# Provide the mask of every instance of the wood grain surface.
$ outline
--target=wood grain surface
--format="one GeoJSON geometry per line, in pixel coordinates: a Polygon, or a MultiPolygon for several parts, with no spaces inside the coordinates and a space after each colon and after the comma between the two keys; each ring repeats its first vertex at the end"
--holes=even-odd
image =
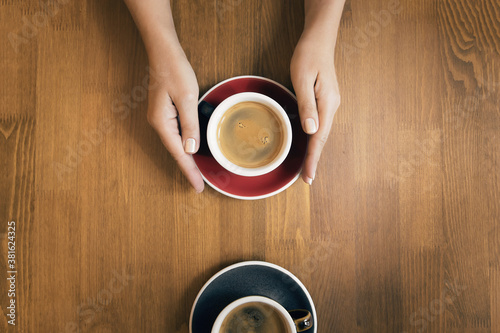
{"type": "MultiPolygon", "coordinates": [[[[307,286],[317,307],[319,332],[500,332],[500,0],[346,0],[335,59],[342,100],[312,188],[299,181],[286,191],[265,200],[243,201],[227,198],[207,187],[201,195],[194,193],[146,120],[147,99],[138,93],[147,75],[147,56],[139,34],[124,3],[118,0],[0,1],[0,332],[188,332],[189,313],[199,288],[222,267],[244,260],[265,260],[288,268],[307,286]],[[16,221],[16,326],[9,325],[7,255],[9,221],[16,221]]],[[[179,38],[196,73],[202,93],[225,78],[246,74],[266,76],[291,88],[289,62],[303,26],[303,1],[182,0],[171,3],[179,38]]]]}

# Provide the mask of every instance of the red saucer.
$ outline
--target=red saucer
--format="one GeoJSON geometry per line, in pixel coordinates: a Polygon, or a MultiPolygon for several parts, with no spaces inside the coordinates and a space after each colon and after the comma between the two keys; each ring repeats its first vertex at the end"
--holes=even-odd
{"type": "MultiPolygon", "coordinates": [[[[226,98],[234,94],[244,92],[256,92],[269,96],[280,104],[288,115],[291,121],[293,137],[292,145],[289,154],[283,163],[276,169],[270,173],[255,177],[246,177],[233,174],[219,165],[207,149],[202,149],[196,154],[192,156],[206,183],[219,192],[234,198],[249,200],[265,198],[281,192],[290,186],[299,178],[307,147],[307,136],[303,131],[301,127],[296,99],[294,95],[288,89],[276,82],[266,78],[255,76],[239,76],[220,82],[203,95],[199,102],[205,101],[215,107],[226,98]]],[[[206,128],[200,128],[202,145],[206,144],[206,128]]],[[[200,126],[203,127],[207,124],[200,119],[200,126]]]]}

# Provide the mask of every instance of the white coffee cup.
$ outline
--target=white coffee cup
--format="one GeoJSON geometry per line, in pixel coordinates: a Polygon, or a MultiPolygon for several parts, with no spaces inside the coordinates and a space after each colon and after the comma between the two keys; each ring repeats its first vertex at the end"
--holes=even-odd
{"type": "Polygon", "coordinates": [[[252,92],[245,92],[232,95],[220,103],[215,109],[210,117],[207,128],[207,138],[208,146],[212,155],[219,164],[227,170],[235,174],[243,176],[252,177],[258,176],[269,173],[278,167],[285,159],[290,151],[292,140],[292,130],[290,121],[284,109],[273,99],[263,94],[252,92]],[[227,159],[222,152],[218,143],[218,126],[226,112],[234,106],[243,102],[256,102],[268,107],[276,116],[280,121],[280,130],[284,130],[284,138],[281,149],[275,158],[269,163],[263,166],[254,168],[248,168],[236,165],[227,159]]]}
{"type": "Polygon", "coordinates": [[[241,306],[246,304],[255,303],[266,305],[272,308],[274,312],[279,314],[286,331],[283,333],[293,333],[305,331],[313,327],[312,318],[311,314],[306,310],[293,310],[289,312],[279,303],[269,298],[261,296],[247,296],[234,301],[227,306],[221,311],[216,319],[212,328],[212,333],[224,333],[220,331],[225,319],[232,311],[241,306]],[[292,318],[291,314],[295,311],[300,311],[306,315],[301,315],[301,318],[292,318]]]}

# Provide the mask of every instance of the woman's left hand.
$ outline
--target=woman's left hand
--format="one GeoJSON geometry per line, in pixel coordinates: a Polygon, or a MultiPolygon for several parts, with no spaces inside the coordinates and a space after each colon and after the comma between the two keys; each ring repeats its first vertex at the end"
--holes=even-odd
{"type": "Polygon", "coordinates": [[[334,62],[334,45],[330,45],[324,41],[304,31],[295,49],[290,65],[291,79],[297,98],[300,118],[303,130],[310,135],[307,153],[302,173],[302,178],[307,184],[312,185],[321,153],[327,141],[332,124],[334,116],[340,104],[340,97],[334,62]]]}

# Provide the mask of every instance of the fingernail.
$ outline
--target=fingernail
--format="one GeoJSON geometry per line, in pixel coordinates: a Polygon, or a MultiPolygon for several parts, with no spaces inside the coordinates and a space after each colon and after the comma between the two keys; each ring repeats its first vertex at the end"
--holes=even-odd
{"type": "Polygon", "coordinates": [[[305,180],[306,183],[310,185],[312,185],[313,179],[312,179],[308,177],[306,177],[305,180]]]}
{"type": "Polygon", "coordinates": [[[196,146],[196,142],[195,139],[191,138],[190,138],[186,140],[185,147],[185,152],[188,154],[193,154],[195,151],[196,146]]]}
{"type": "Polygon", "coordinates": [[[316,133],[317,129],[316,123],[314,119],[312,118],[307,118],[304,123],[305,131],[308,134],[312,134],[316,133]]]}

